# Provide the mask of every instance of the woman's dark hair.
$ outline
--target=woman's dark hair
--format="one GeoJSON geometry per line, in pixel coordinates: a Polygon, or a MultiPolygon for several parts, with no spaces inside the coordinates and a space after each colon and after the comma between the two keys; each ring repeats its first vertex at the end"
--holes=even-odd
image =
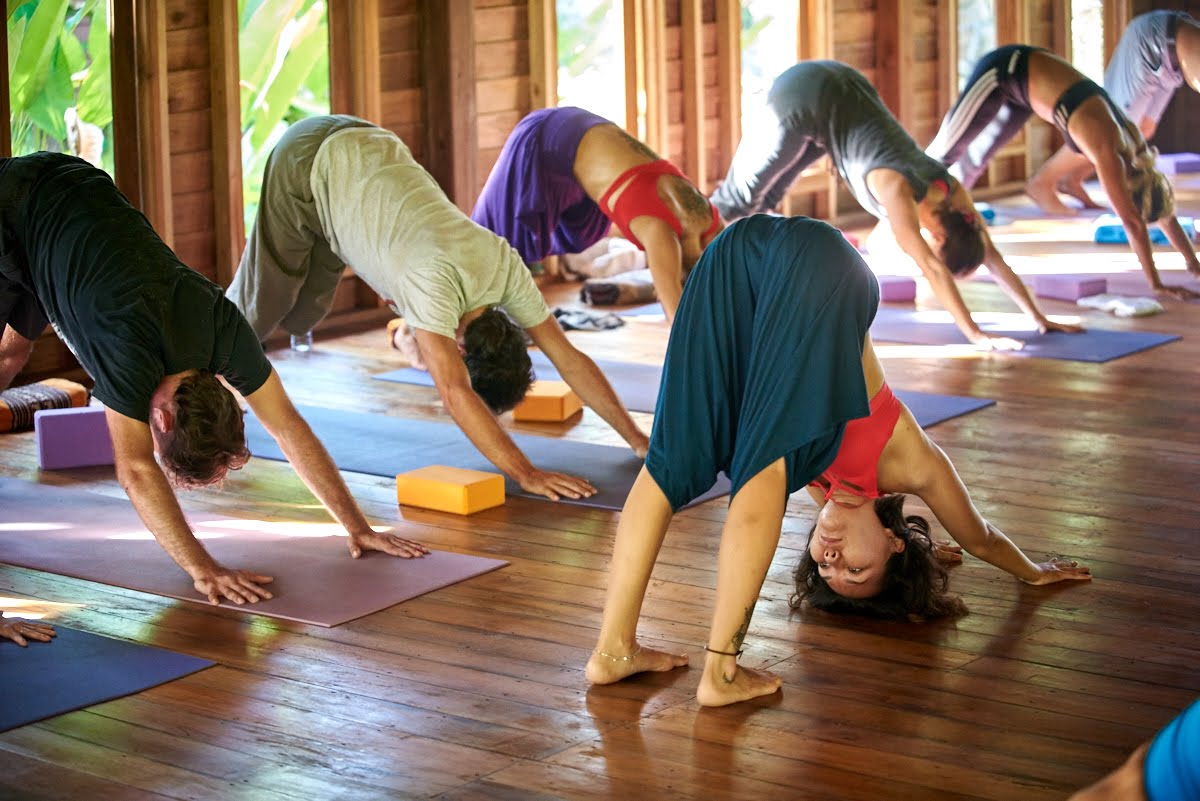
{"type": "MultiPolygon", "coordinates": [[[[904,494],[893,494],[875,500],[875,511],[882,524],[907,544],[903,551],[893,554],[886,564],[882,590],[876,596],[861,599],[847,598],[835,592],[819,574],[818,567],[807,546],[794,574],[796,593],[788,600],[792,609],[800,609],[804,602],[815,608],[830,612],[917,622],[945,617],[959,617],[968,611],[960,597],[948,592],[949,574],[934,553],[928,520],[919,516],[903,516],[904,494]]],[[[809,534],[810,541],[816,528],[815,524],[809,534]]]]}
{"type": "Polygon", "coordinates": [[[466,327],[464,334],[464,359],[473,389],[494,413],[499,414],[512,409],[524,398],[533,380],[532,363],[528,353],[524,330],[499,309],[489,308],[466,327]]]}
{"type": "Polygon", "coordinates": [[[251,456],[245,442],[243,413],[236,399],[212,372],[201,370],[182,379],[174,395],[174,424],[170,431],[159,433],[161,463],[171,483],[180,489],[194,489],[221,484],[229,470],[240,469],[251,456]]]}
{"type": "Polygon", "coordinates": [[[941,225],[944,235],[939,256],[952,275],[966,275],[977,269],[984,260],[985,248],[982,225],[978,214],[973,212],[963,212],[955,208],[948,201],[940,204],[933,212],[941,225]]]}

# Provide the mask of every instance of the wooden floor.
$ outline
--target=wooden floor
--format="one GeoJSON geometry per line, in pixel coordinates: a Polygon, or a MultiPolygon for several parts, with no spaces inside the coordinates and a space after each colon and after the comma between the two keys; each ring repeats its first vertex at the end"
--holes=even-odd
{"type": "MultiPolygon", "coordinates": [[[[972,613],[954,625],[887,624],[788,612],[789,579],[814,510],[805,496],[792,499],[781,543],[750,630],[744,664],[778,671],[786,682],[778,695],[734,708],[703,710],[694,702],[697,668],[589,690],[581,671],[597,632],[617,514],[520,499],[468,519],[396,508],[392,481],[353,474],[346,476],[369,515],[437,548],[509,559],[511,566],[332,629],[276,621],[0,565],[0,594],[84,604],[57,619],[65,625],[209,658],[219,666],[148,691],[0,735],[0,797],[27,799],[639,799],[1060,799],[1106,772],[1200,692],[1199,426],[1200,306],[1169,302],[1169,313],[1131,322],[1088,311],[1087,323],[1185,334],[1181,342],[1101,365],[879,345],[894,387],[995,398],[999,405],[935,427],[933,436],[952,456],[981,510],[1033,556],[1062,555],[1090,563],[1097,579],[1090,584],[1031,588],[971,558],[952,574],[972,613]]],[[[669,535],[644,608],[643,640],[686,650],[699,665],[714,593],[716,550],[726,502],[716,501],[679,515],[669,535]]],[[[434,391],[374,381],[369,376],[401,363],[374,331],[325,342],[309,355],[273,353],[286,385],[297,402],[399,415],[444,417],[434,391]]],[[[322,519],[287,465],[255,461],[218,491],[186,495],[185,506],[237,515],[322,519]]],[[[1085,244],[1085,223],[1000,228],[1002,250],[1035,255],[1048,239],[1066,239],[1054,258],[1091,266],[1127,256],[1085,244]]],[[[0,439],[0,475],[122,494],[105,469],[39,475],[31,434],[0,439]]],[[[663,326],[636,322],[614,332],[572,335],[584,349],[598,356],[655,360],[666,348],[663,326]]],[[[995,286],[974,281],[964,288],[973,307],[1012,310],[995,286]]],[[[589,410],[565,437],[617,442],[589,410]]],[[[1053,312],[1076,314],[1075,306],[1049,303],[1053,312]]],[[[0,659],[20,659],[15,648],[0,648],[0,659]]]]}

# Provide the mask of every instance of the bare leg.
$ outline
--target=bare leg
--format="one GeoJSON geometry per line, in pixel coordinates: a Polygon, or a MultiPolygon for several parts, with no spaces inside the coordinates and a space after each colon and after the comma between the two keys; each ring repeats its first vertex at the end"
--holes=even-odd
{"type": "Polygon", "coordinates": [[[33,351],[34,341],[26,338],[17,332],[16,328],[0,323],[0,390],[6,389],[11,382],[27,363],[33,351]]]}
{"type": "Polygon", "coordinates": [[[738,667],[735,656],[718,654],[711,651],[737,652],[741,649],[757,599],[778,543],[786,502],[786,468],[782,458],[763,470],[743,486],[732,501],[720,544],[716,601],[703,674],[697,692],[697,700],[704,706],[721,706],[773,693],[781,687],[781,679],[768,672],[738,667]]]}
{"type": "Polygon", "coordinates": [[[608,588],[599,639],[586,667],[586,676],[592,684],[609,684],[639,672],[668,670],[688,664],[687,656],[639,647],[636,640],[636,626],[650,577],[672,515],[669,502],[644,466],[630,493],[622,512],[615,541],[608,588]]]}
{"type": "Polygon", "coordinates": [[[1105,208],[1094,201],[1083,186],[1083,181],[1087,179],[1095,172],[1094,167],[1089,161],[1084,160],[1083,164],[1067,173],[1059,182],[1057,186],[1058,191],[1080,201],[1085,209],[1100,209],[1105,208]]]}
{"type": "Polygon", "coordinates": [[[1073,216],[1077,211],[1065,205],[1058,196],[1056,188],[1062,178],[1079,167],[1079,160],[1083,159],[1086,163],[1086,158],[1063,147],[1047,160],[1033,177],[1026,184],[1025,191],[1043,211],[1050,215],[1063,216],[1073,216]]]}

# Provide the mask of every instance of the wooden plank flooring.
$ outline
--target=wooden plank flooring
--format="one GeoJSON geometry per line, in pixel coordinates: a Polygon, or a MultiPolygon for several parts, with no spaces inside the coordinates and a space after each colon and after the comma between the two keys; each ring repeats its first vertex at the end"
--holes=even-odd
{"type": "MultiPolygon", "coordinates": [[[[1092,584],[1030,588],[971,558],[953,570],[953,585],[972,609],[958,624],[908,625],[789,613],[790,578],[814,510],[805,496],[791,500],[783,536],[749,635],[744,664],[777,670],[786,680],[782,694],[734,708],[703,710],[694,703],[696,668],[589,690],[581,671],[597,631],[617,514],[519,499],[469,519],[396,507],[392,481],[363,475],[346,476],[368,515],[436,548],[507,558],[511,566],[333,629],[267,619],[0,565],[0,594],[84,604],[57,619],[65,625],[209,658],[218,666],[164,686],[0,735],[0,798],[41,799],[596,799],[1059,799],[1106,772],[1200,692],[1200,561],[1195,548],[1200,510],[1200,436],[1195,409],[1200,390],[1200,306],[1170,302],[1168,314],[1134,321],[1085,311],[1084,321],[1109,327],[1183,333],[1183,341],[1102,365],[878,345],[893,387],[995,398],[999,405],[935,427],[933,437],[950,453],[982,511],[1034,556],[1064,555],[1090,563],[1097,579],[1092,584]]],[[[373,381],[369,376],[401,364],[378,330],[319,342],[313,354],[272,353],[291,395],[301,404],[445,419],[433,390],[373,381]]],[[[642,638],[686,650],[699,665],[715,588],[715,554],[726,502],[718,500],[679,515],[666,542],[645,606],[642,638]]],[[[184,495],[185,508],[244,517],[325,519],[287,465],[257,461],[230,479],[224,491],[184,495]]],[[[1030,221],[999,229],[1000,245],[1022,269],[1054,264],[1131,263],[1124,250],[1089,245],[1085,223],[1030,221]]],[[[31,434],[0,438],[0,475],[123,494],[106,468],[39,475],[31,434]]],[[[615,332],[571,335],[597,357],[655,361],[665,351],[665,328],[654,323],[633,323],[615,332]]],[[[963,290],[974,309],[1012,310],[996,286],[972,281],[963,290]]],[[[564,437],[616,444],[616,437],[588,410],[564,437]]],[[[559,433],[556,428],[506,421],[506,427],[536,433],[559,433]]],[[[1190,188],[1180,199],[1194,211],[1200,194],[1190,188]]],[[[1053,313],[1076,314],[1076,307],[1047,301],[1053,313]]],[[[556,286],[553,297],[569,303],[575,290],[556,286]]],[[[20,659],[17,649],[0,647],[0,659],[20,659]]]]}

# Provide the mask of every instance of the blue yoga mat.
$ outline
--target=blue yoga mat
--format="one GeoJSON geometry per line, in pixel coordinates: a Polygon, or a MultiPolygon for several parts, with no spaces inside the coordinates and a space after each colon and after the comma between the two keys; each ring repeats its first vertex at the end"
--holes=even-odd
{"type": "Polygon", "coordinates": [[[50,643],[32,642],[24,649],[9,641],[0,641],[0,732],[141,691],[190,674],[213,665],[211,661],[63,627],[54,623],[57,635],[50,643]]]}
{"type": "MultiPolygon", "coordinates": [[[[340,469],[386,477],[435,464],[499,473],[497,469],[473,445],[454,423],[431,422],[313,407],[301,407],[301,412],[340,469]]],[[[598,492],[594,496],[578,500],[564,499],[560,502],[620,511],[643,463],[627,447],[603,445],[512,433],[514,442],[537,468],[580,476],[591,482],[598,492]]],[[[253,416],[246,417],[246,440],[254,456],[276,460],[285,460],[276,443],[253,416]]],[[[723,475],[709,491],[692,502],[689,506],[728,494],[730,485],[723,475]]],[[[542,496],[525,493],[514,481],[506,480],[506,493],[546,501],[542,496]]]]}
{"type": "MultiPolygon", "coordinates": [[[[1097,363],[1105,362],[1180,339],[1178,335],[1143,332],[1120,331],[1091,328],[1081,333],[1071,334],[1056,332],[1041,334],[1033,330],[1014,329],[992,324],[984,324],[980,327],[987,332],[1011,337],[1026,342],[1021,351],[1010,351],[1011,355],[1097,363]]],[[[965,345],[970,343],[954,323],[921,319],[929,313],[881,307],[870,330],[871,337],[877,341],[924,345],[965,345]]]]}
{"type": "MultiPolygon", "coordinates": [[[[661,382],[662,368],[656,365],[597,360],[596,364],[609,380],[623,405],[630,411],[654,412],[661,382]]],[[[907,405],[920,426],[927,428],[940,422],[995,404],[994,400],[960,396],[942,395],[911,391],[895,390],[895,394],[907,405]]],[[[433,381],[429,373],[411,368],[404,368],[375,376],[381,380],[432,387],[433,381]]],[[[538,379],[559,380],[560,376],[546,356],[538,350],[530,353],[538,379]]]]}
{"type": "MultiPolygon", "coordinates": [[[[1127,234],[1122,223],[1117,215],[1105,213],[1099,216],[1093,223],[1093,233],[1094,241],[1099,244],[1128,244],[1127,234]]],[[[1169,241],[1165,233],[1158,224],[1151,224],[1149,232],[1150,241],[1154,244],[1167,245],[1169,241]]],[[[1189,240],[1195,241],[1195,224],[1192,217],[1182,217],[1177,218],[1189,240]]]]}
{"type": "Polygon", "coordinates": [[[616,312],[619,317],[656,317],[665,318],[665,312],[660,302],[647,304],[616,312]]]}

